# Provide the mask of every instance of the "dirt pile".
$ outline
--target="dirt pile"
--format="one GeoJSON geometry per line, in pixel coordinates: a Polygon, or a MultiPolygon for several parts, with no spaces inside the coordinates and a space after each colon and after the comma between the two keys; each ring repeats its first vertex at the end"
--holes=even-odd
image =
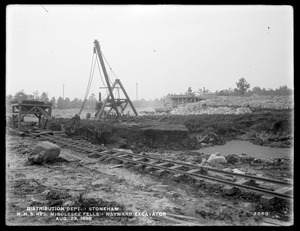
{"type": "Polygon", "coordinates": [[[255,95],[248,97],[224,96],[220,96],[216,98],[211,99],[207,99],[199,102],[180,105],[170,113],[173,114],[179,114],[183,115],[196,114],[241,114],[250,113],[254,111],[265,109],[279,110],[292,109],[294,108],[294,104],[292,98],[288,96],[256,96],[255,95]]]}
{"type": "MultiPolygon", "coordinates": [[[[292,124],[291,112],[287,111],[269,111],[265,112],[256,112],[252,113],[235,115],[218,114],[206,115],[208,114],[195,115],[149,116],[124,118],[122,124],[115,120],[97,121],[84,119],[80,121],[80,125],[78,131],[74,134],[68,134],[71,136],[78,136],[93,143],[107,145],[116,148],[120,148],[131,149],[135,151],[152,151],[156,149],[168,149],[172,150],[195,149],[215,145],[222,145],[227,141],[235,139],[246,140],[256,144],[274,147],[292,147],[293,143],[292,124]]],[[[55,131],[61,129],[61,125],[67,123],[68,119],[61,119],[53,119],[50,129],[55,131]]]]}
{"type": "Polygon", "coordinates": [[[214,106],[216,107],[209,106],[208,107],[206,103],[190,103],[190,104],[183,106],[179,106],[175,109],[170,112],[171,114],[176,115],[181,115],[200,114],[210,114],[208,115],[215,114],[239,114],[252,113],[251,109],[247,107],[228,107],[214,106]]]}

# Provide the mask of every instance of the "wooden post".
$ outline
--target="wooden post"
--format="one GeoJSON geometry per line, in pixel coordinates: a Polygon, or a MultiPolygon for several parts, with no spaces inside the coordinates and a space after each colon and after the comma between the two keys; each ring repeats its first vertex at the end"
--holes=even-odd
{"type": "Polygon", "coordinates": [[[134,106],[131,101],[125,89],[121,83],[119,79],[114,80],[117,81],[122,90],[124,94],[127,99],[128,102],[132,108],[132,109],[134,112],[137,117],[138,115],[137,111],[136,111],[134,106]]]}
{"type": "Polygon", "coordinates": [[[20,132],[21,122],[21,118],[22,106],[23,105],[19,104],[19,108],[18,119],[18,129],[20,132]]]}
{"type": "MultiPolygon", "coordinates": [[[[110,97],[109,93],[103,103],[102,107],[97,115],[97,118],[100,118],[101,115],[104,111],[104,109],[108,100],[110,97]]],[[[113,84],[111,89],[114,90],[115,87],[117,83],[116,80],[113,84]]]]}
{"type": "Polygon", "coordinates": [[[41,125],[41,116],[42,115],[38,114],[39,123],[38,124],[39,129],[41,125]]]}
{"type": "Polygon", "coordinates": [[[15,121],[14,108],[16,107],[12,106],[12,127],[14,130],[15,126],[15,121]]]}

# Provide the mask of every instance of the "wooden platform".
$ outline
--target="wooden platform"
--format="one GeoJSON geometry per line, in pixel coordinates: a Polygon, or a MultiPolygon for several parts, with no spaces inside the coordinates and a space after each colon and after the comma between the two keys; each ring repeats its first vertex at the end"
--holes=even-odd
{"type": "Polygon", "coordinates": [[[12,127],[15,128],[17,127],[19,131],[21,127],[21,122],[23,121],[25,116],[28,115],[32,114],[36,116],[39,120],[39,127],[45,128],[48,123],[49,120],[51,120],[52,107],[52,103],[46,103],[42,101],[30,100],[23,100],[22,102],[14,101],[11,102],[12,108],[12,127]]]}

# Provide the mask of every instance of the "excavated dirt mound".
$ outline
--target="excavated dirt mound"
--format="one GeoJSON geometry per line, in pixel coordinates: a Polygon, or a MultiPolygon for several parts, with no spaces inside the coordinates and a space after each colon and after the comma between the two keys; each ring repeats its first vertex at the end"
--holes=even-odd
{"type": "Polygon", "coordinates": [[[196,114],[240,114],[251,113],[254,111],[258,111],[268,109],[275,110],[290,109],[294,108],[294,103],[292,97],[286,96],[256,96],[254,95],[249,97],[227,96],[219,96],[215,98],[203,100],[199,102],[192,103],[180,105],[178,107],[171,111],[171,114],[185,115],[196,114]]]}
{"type": "MultiPolygon", "coordinates": [[[[78,131],[74,134],[66,133],[73,136],[79,136],[96,144],[101,144],[118,148],[129,148],[133,150],[140,151],[167,149],[174,150],[194,149],[214,145],[221,145],[230,140],[236,139],[247,140],[255,144],[264,145],[274,147],[292,147],[293,136],[292,131],[292,111],[286,110],[280,111],[267,111],[236,115],[171,115],[160,115],[123,118],[122,122],[120,123],[113,119],[104,121],[86,120],[81,120],[78,131]]],[[[53,120],[49,129],[56,131],[61,129],[61,125],[67,123],[69,119],[61,118],[53,120]]]]}

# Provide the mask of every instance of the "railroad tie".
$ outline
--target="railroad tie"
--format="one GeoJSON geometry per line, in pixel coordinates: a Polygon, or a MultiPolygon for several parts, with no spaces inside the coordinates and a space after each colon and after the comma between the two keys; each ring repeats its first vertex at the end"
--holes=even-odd
{"type": "MultiPolygon", "coordinates": [[[[224,189],[223,190],[223,194],[228,195],[232,195],[236,193],[239,189],[237,187],[233,186],[231,186],[225,185],[224,189]]],[[[255,186],[256,184],[257,183],[253,180],[252,179],[248,180],[244,179],[241,179],[237,181],[234,183],[241,185],[255,186]]]]}
{"type": "Polygon", "coordinates": [[[123,158],[128,156],[128,154],[127,154],[123,154],[116,157],[120,158],[118,157],[123,158]]]}
{"type": "Polygon", "coordinates": [[[156,166],[163,167],[164,165],[168,165],[170,163],[164,162],[163,163],[155,164],[156,166]]]}
{"type": "MultiPolygon", "coordinates": [[[[273,205],[276,201],[277,196],[276,198],[276,196],[263,195],[260,200],[261,204],[269,206],[269,205],[273,205]]],[[[292,192],[292,188],[288,187],[283,187],[281,188],[280,188],[274,191],[274,192],[284,194],[291,194],[292,192]]]]}
{"type": "Polygon", "coordinates": [[[200,169],[193,169],[186,172],[189,173],[196,173],[202,170],[200,169]]]}
{"type": "Polygon", "coordinates": [[[138,158],[133,158],[134,161],[140,161],[146,158],[144,157],[140,157],[138,158]]]}
{"type": "MultiPolygon", "coordinates": [[[[156,168],[152,166],[151,166],[147,166],[147,168],[146,166],[144,170],[147,171],[151,171],[151,170],[156,168]]],[[[157,160],[153,160],[147,163],[148,164],[153,164],[153,165],[158,162],[157,160]]]]}
{"type": "Polygon", "coordinates": [[[168,168],[171,169],[176,169],[182,167],[182,165],[175,165],[171,167],[168,168]]]}

